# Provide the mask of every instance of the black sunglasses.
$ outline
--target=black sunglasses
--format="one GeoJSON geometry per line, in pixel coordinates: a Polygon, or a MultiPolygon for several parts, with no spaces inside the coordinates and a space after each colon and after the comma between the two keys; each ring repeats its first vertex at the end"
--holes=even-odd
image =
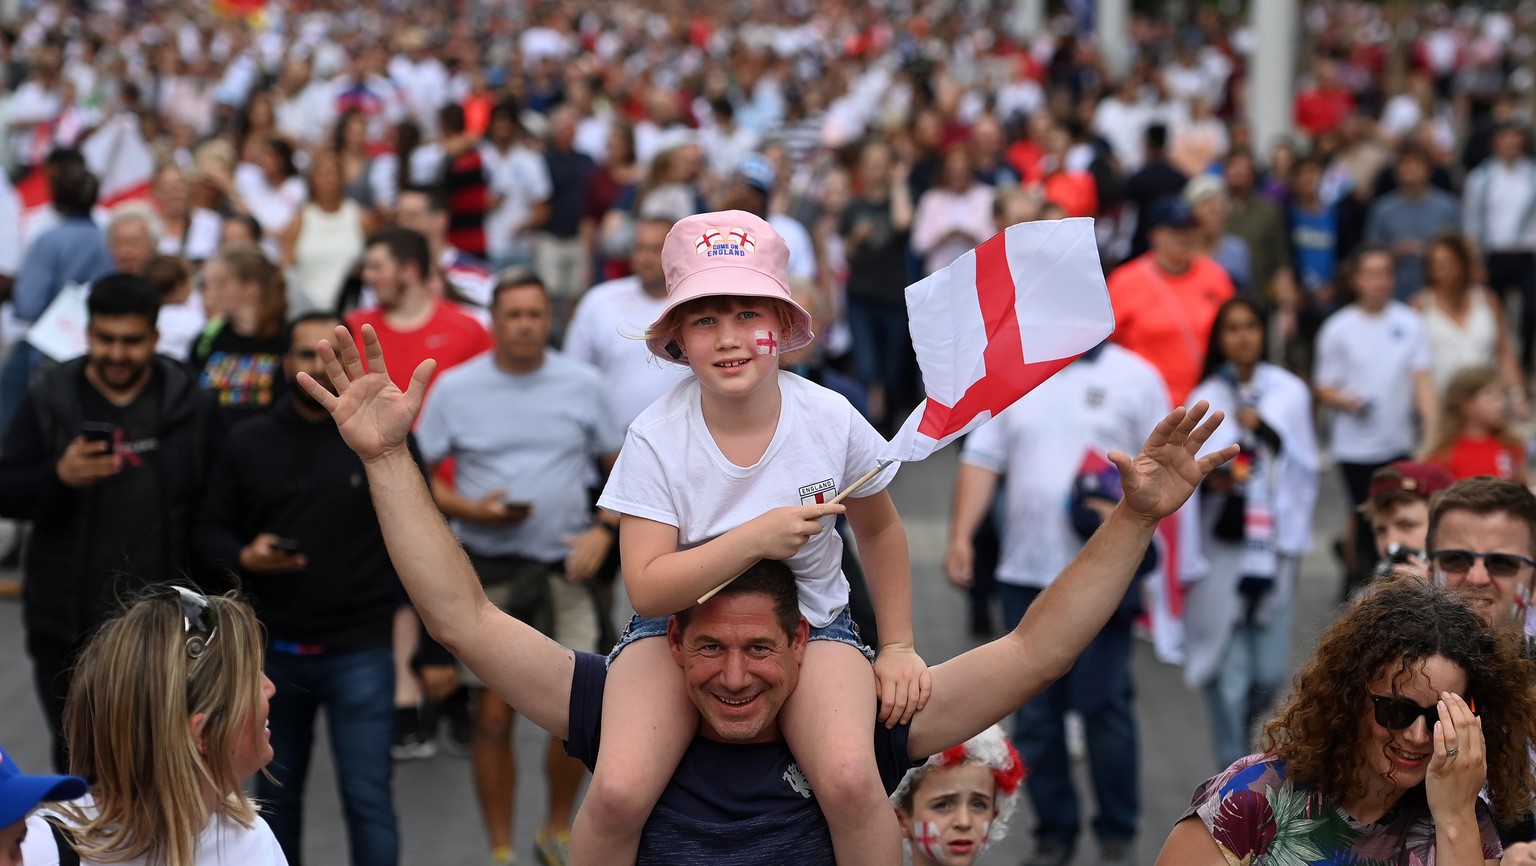
{"type": "Polygon", "coordinates": [[[217,633],[218,619],[216,610],[204,595],[180,586],[169,586],[174,593],[180,607],[184,623],[184,631],[187,636],[186,647],[189,658],[196,660],[203,656],[217,633]]]}
{"type": "MultiPolygon", "coordinates": [[[[1432,731],[1434,725],[1439,719],[1437,705],[1424,707],[1405,699],[1372,694],[1373,708],[1375,721],[1383,727],[1392,730],[1401,730],[1411,727],[1421,715],[1426,721],[1426,728],[1432,731]]],[[[1470,711],[1477,715],[1475,700],[1469,697],[1466,700],[1470,711]]]]}
{"type": "Polygon", "coordinates": [[[1384,728],[1391,730],[1401,730],[1411,727],[1420,716],[1426,720],[1426,727],[1431,730],[1439,719],[1437,705],[1424,707],[1405,699],[1371,694],[1375,721],[1384,728]]]}
{"type": "Polygon", "coordinates": [[[1518,554],[1496,552],[1484,553],[1451,549],[1432,551],[1429,556],[1439,569],[1449,574],[1462,574],[1470,571],[1476,560],[1483,559],[1489,576],[1496,578],[1513,578],[1526,566],[1536,566],[1536,561],[1518,554]]]}

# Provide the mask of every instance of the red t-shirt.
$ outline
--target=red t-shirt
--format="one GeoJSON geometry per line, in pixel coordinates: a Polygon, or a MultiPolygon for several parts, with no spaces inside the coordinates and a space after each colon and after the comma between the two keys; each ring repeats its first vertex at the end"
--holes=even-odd
{"type": "Polygon", "coordinates": [[[1324,132],[1338,129],[1354,108],[1354,97],[1347,89],[1339,88],[1320,89],[1314,88],[1299,93],[1295,102],[1295,120],[1298,127],[1314,137],[1324,132]]]}
{"type": "Polygon", "coordinates": [[[1523,465],[1526,456],[1523,447],[1508,444],[1496,438],[1463,434],[1454,441],[1448,453],[1430,461],[1444,467],[1458,480],[1471,477],[1488,475],[1507,480],[1515,480],[1518,466],[1523,465]]]}
{"type": "Polygon", "coordinates": [[[438,361],[434,376],[492,348],[492,339],[484,326],[446,301],[437,299],[432,317],[423,326],[411,331],[398,331],[387,325],[382,309],[357,310],[346,317],[346,323],[356,340],[361,341],[361,326],[367,324],[374,328],[389,367],[390,379],[402,390],[406,389],[416,368],[429,357],[438,361]]]}
{"type": "Polygon", "coordinates": [[[1198,383],[1212,326],[1219,307],[1234,295],[1234,286],[1225,271],[1213,259],[1197,255],[1186,272],[1173,276],[1158,267],[1151,252],[1118,267],[1107,279],[1117,327],[1111,339],[1151,363],[1162,375],[1175,406],[1182,403],[1198,383]]]}

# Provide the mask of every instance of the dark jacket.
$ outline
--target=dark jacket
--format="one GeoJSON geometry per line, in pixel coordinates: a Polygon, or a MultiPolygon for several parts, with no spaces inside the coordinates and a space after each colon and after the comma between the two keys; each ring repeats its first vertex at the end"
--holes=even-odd
{"type": "Polygon", "coordinates": [[[312,422],[297,414],[291,390],[267,413],[242,422],[232,430],[213,471],[195,533],[196,552],[201,563],[217,572],[238,574],[242,588],[249,593],[270,640],[323,647],[328,652],[389,646],[394,612],[405,598],[384,544],[362,462],[345,443],[330,417],[312,422]],[[294,540],[308,564],[303,571],[274,575],[245,572],[239,566],[240,549],[262,532],[294,540]]]}
{"type": "Polygon", "coordinates": [[[83,420],[86,358],[76,359],[44,372],[29,389],[0,447],[0,516],[34,521],[34,528],[25,558],[24,620],[28,629],[70,642],[84,637],[115,598],[148,584],[187,576],[193,518],[224,428],[213,399],[199,388],[183,366],[171,359],[157,355],[152,362],[157,389],[145,393],[159,395],[158,437],[164,561],[157,573],[87,573],[88,551],[96,551],[103,538],[113,539],[108,515],[93,507],[97,488],[71,489],[60,481],[55,466],[69,444],[80,434],[83,420]]]}

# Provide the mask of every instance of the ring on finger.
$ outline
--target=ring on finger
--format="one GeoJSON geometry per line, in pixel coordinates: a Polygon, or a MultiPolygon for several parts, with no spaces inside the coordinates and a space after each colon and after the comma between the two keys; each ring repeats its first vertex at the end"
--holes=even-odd
{"type": "Polygon", "coordinates": [[[1455,757],[1459,751],[1459,747],[1452,747],[1447,749],[1446,754],[1447,758],[1455,757]]]}

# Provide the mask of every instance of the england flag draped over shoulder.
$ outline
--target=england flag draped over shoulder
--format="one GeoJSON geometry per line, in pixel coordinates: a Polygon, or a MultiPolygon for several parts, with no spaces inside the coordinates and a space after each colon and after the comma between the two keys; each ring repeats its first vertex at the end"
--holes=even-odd
{"type": "Polygon", "coordinates": [[[920,460],[994,416],[1113,333],[1115,323],[1090,218],[1018,223],[905,290],[911,333],[927,396],[890,443],[885,456],[904,462],[920,460]]]}

